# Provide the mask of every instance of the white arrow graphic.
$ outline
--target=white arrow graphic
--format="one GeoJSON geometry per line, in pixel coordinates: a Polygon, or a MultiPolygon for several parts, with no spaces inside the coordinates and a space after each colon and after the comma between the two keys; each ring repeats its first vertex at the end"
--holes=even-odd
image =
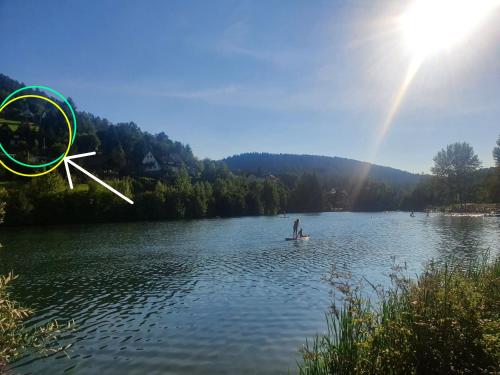
{"type": "Polygon", "coordinates": [[[68,156],[64,157],[64,163],[70,188],[73,189],[73,185],[71,176],[69,168],[69,164],[70,164],[77,169],[106,188],[108,189],[129,203],[134,205],[134,202],[121,193],[116,190],[112,187],[92,174],[82,167],[71,160],[74,159],[79,158],[96,155],[96,152],[90,152],[68,156]]]}

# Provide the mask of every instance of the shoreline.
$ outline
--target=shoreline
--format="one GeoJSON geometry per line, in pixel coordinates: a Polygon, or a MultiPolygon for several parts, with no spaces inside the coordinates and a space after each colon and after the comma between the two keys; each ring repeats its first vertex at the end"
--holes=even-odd
{"type": "MultiPolygon", "coordinates": [[[[283,219],[290,219],[295,216],[306,215],[316,215],[330,213],[372,214],[405,213],[409,215],[412,211],[400,210],[367,211],[334,210],[336,211],[304,212],[289,212],[285,218],[282,214],[270,215],[249,215],[227,216],[218,216],[168,219],[150,220],[123,220],[93,221],[85,221],[79,222],[73,221],[62,223],[52,222],[54,223],[33,223],[15,224],[3,223],[2,227],[7,229],[26,228],[41,228],[58,227],[81,226],[124,224],[147,223],[151,224],[177,222],[188,222],[202,220],[218,220],[244,218],[270,218],[275,217],[283,219]]],[[[492,214],[479,212],[453,212],[431,211],[429,216],[434,217],[440,216],[447,217],[500,217],[500,212],[492,214]]],[[[413,211],[416,214],[422,215],[426,216],[426,211],[413,211]]]]}

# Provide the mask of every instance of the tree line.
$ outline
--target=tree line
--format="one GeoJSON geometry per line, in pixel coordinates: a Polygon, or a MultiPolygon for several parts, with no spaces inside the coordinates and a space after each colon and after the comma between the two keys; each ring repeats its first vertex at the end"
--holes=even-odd
{"type": "Polygon", "coordinates": [[[480,163],[471,146],[465,143],[455,143],[440,151],[434,159],[433,176],[429,176],[411,190],[405,189],[370,180],[363,181],[330,177],[325,179],[313,173],[305,173],[300,176],[288,175],[279,177],[270,175],[265,178],[237,175],[231,172],[224,164],[207,160],[202,162],[202,172],[194,178],[186,168],[181,168],[170,181],[144,177],[125,177],[110,179],[109,183],[136,202],[131,206],[97,184],[77,185],[75,190],[68,190],[64,177],[57,173],[52,173],[23,184],[13,182],[0,190],[0,209],[0,219],[11,225],[98,222],[182,219],[252,215],[274,215],[284,212],[317,212],[341,209],[357,211],[408,210],[422,210],[426,208],[468,202],[500,202],[500,137],[493,152],[497,165],[497,169],[479,170],[480,163]]]}
{"type": "Polygon", "coordinates": [[[436,207],[456,205],[463,207],[466,203],[500,203],[500,135],[492,152],[496,167],[480,169],[481,163],[471,146],[464,142],[458,142],[450,145],[438,152],[434,158],[433,175],[422,180],[412,191],[408,198],[408,207],[417,210],[421,210],[430,206],[436,207]]]}

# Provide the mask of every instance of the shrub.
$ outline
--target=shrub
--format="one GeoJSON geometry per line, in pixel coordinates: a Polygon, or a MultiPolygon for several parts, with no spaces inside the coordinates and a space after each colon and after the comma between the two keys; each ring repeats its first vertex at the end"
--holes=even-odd
{"type": "Polygon", "coordinates": [[[5,218],[5,214],[6,202],[5,202],[8,196],[8,194],[5,188],[1,187],[0,188],[0,224],[2,224],[5,218]]]}
{"type": "Polygon", "coordinates": [[[334,274],[330,281],[342,297],[339,308],[338,301],[332,306],[332,311],[327,314],[328,326],[327,333],[316,337],[312,344],[307,343],[303,351],[303,360],[299,365],[300,374],[464,374],[468,373],[495,374],[500,371],[500,259],[491,262],[483,261],[464,266],[429,263],[416,281],[406,277],[399,267],[391,276],[392,283],[388,291],[371,285],[377,296],[377,302],[372,304],[364,291],[362,283],[353,283],[348,274],[334,274]]]}

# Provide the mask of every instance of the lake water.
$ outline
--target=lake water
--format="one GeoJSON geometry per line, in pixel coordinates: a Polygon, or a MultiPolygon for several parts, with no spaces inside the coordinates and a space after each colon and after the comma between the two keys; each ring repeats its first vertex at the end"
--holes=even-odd
{"type": "Polygon", "coordinates": [[[498,254],[500,241],[500,218],[457,218],[419,214],[413,219],[406,213],[324,213],[298,216],[304,229],[311,237],[310,241],[287,242],[283,239],[290,236],[293,218],[269,217],[218,219],[177,222],[117,224],[38,228],[0,228],[0,274],[12,270],[20,276],[13,288],[14,298],[37,311],[30,324],[56,319],[74,319],[76,327],[69,339],[74,343],[67,356],[61,353],[45,358],[26,356],[14,364],[13,373],[128,374],[283,374],[295,372],[300,348],[304,341],[325,329],[324,314],[330,303],[329,286],[321,279],[329,274],[332,264],[373,281],[386,283],[394,255],[399,263],[407,262],[410,272],[418,272],[426,259],[469,258],[486,249],[498,254]]]}

